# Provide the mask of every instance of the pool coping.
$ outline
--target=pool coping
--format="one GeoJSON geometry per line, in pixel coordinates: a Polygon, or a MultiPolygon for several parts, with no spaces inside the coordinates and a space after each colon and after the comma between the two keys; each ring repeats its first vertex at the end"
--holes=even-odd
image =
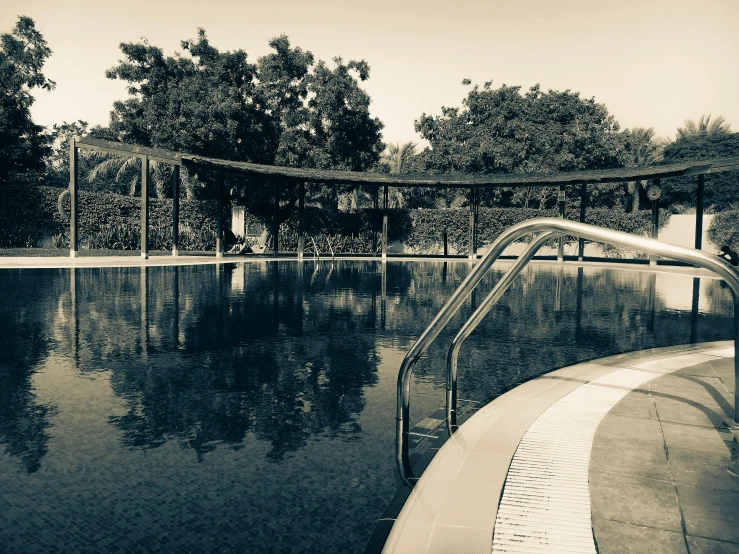
{"type": "MultiPolygon", "coordinates": [[[[654,371],[654,376],[646,375],[647,382],[682,368],[682,363],[704,363],[712,357],[701,353],[733,345],[733,340],[650,349],[602,358],[556,370],[524,383],[486,405],[460,426],[459,430],[440,447],[412,491],[402,490],[381,520],[365,552],[395,552],[402,553],[455,551],[461,553],[491,552],[496,521],[501,515],[500,508],[511,466],[522,439],[543,414],[567,395],[601,378],[606,378],[622,370],[630,374],[654,371]]],[[[586,522],[588,535],[592,534],[589,513],[586,522]]],[[[585,451],[589,458],[593,436],[585,451]]],[[[583,552],[596,551],[585,544],[583,552]]],[[[534,528],[533,535],[540,537],[542,532],[534,528]]],[[[516,550],[517,546],[509,541],[510,551],[516,550]]],[[[500,545],[495,551],[509,551],[500,545]]],[[[587,484],[587,463],[585,463],[585,480],[587,484]]],[[[584,477],[580,468],[580,481],[584,477]]]]}
{"type": "MultiPolygon", "coordinates": [[[[409,256],[395,255],[384,258],[377,256],[323,256],[319,258],[308,256],[301,259],[293,255],[275,256],[267,254],[210,256],[202,255],[174,255],[159,253],[145,258],[138,256],[98,256],[68,257],[0,256],[0,269],[48,269],[150,267],[166,267],[234,264],[264,262],[332,263],[342,261],[358,261],[378,263],[413,262],[477,263],[481,258],[430,256],[409,256]]],[[[562,261],[549,257],[535,257],[529,264],[565,267],[595,267],[647,272],[669,273],[719,279],[719,275],[704,269],[682,264],[658,261],[656,267],[631,260],[588,259],[581,261],[566,258],[562,261]]],[[[501,257],[495,262],[496,266],[510,265],[516,262],[516,257],[501,257]]]]}

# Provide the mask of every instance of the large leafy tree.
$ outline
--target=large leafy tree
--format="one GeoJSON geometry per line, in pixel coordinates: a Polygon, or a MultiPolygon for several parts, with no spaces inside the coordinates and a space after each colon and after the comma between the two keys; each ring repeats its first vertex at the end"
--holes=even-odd
{"type": "MultiPolygon", "coordinates": [[[[323,62],[315,64],[311,52],[291,47],[287,36],[278,37],[269,42],[273,52],[250,65],[244,51],[221,52],[209,43],[205,32],[201,28],[197,40],[182,41],[183,56],[165,57],[162,50],[146,43],[120,45],[125,59],[107,72],[108,78],[127,80],[131,97],[114,105],[109,128],[116,140],[229,160],[325,169],[366,170],[377,163],[383,147],[380,135],[383,123],[369,115],[370,98],[360,87],[355,74],[362,80],[369,78],[369,66],[363,61],[344,62],[337,57],[333,69],[323,62]]],[[[232,195],[241,197],[251,211],[267,220],[274,214],[273,188],[264,182],[216,172],[199,171],[196,177],[205,184],[205,195],[217,181],[225,181],[232,195]]],[[[286,187],[283,183],[277,224],[288,217],[297,202],[297,187],[286,187]]]]}
{"type": "Polygon", "coordinates": [[[273,141],[264,141],[264,132],[268,122],[267,114],[254,100],[256,66],[248,63],[246,53],[241,51],[221,53],[209,43],[204,31],[200,29],[197,40],[182,41],[181,46],[187,56],[164,56],[162,50],[147,43],[124,43],[120,45],[125,59],[105,73],[108,78],[128,81],[130,98],[115,103],[111,116],[110,129],[120,141],[148,146],[164,148],[217,158],[262,163],[270,163],[269,146],[273,141]]]}
{"type": "Polygon", "coordinates": [[[31,178],[34,172],[40,176],[45,166],[45,159],[51,152],[51,139],[43,127],[33,122],[29,109],[35,100],[30,91],[35,88],[53,90],[56,84],[42,73],[45,61],[52,53],[41,33],[36,30],[34,20],[25,16],[20,16],[12,32],[0,34],[0,182],[6,183],[21,179],[31,178]]]}
{"type": "MultiPolygon", "coordinates": [[[[604,106],[570,91],[542,91],[538,85],[522,95],[521,87],[504,85],[496,89],[492,87],[492,82],[486,82],[483,87],[474,86],[463,101],[461,108],[443,108],[440,116],[422,115],[415,123],[416,131],[431,143],[424,153],[427,170],[434,172],[459,172],[472,174],[585,170],[619,167],[625,164],[624,141],[617,123],[604,106]]],[[[611,186],[607,192],[614,194],[618,187],[611,186]]],[[[468,79],[463,84],[471,84],[468,79]]]]}
{"type": "MultiPolygon", "coordinates": [[[[675,163],[690,160],[704,160],[735,157],[739,156],[739,133],[702,133],[680,138],[664,147],[664,163],[675,163]]],[[[717,211],[721,211],[739,203],[739,173],[731,172],[705,175],[705,193],[704,200],[706,205],[717,211]]],[[[664,201],[670,205],[681,204],[691,206],[696,204],[696,186],[697,178],[693,176],[676,178],[667,180],[664,187],[664,201]]]]}

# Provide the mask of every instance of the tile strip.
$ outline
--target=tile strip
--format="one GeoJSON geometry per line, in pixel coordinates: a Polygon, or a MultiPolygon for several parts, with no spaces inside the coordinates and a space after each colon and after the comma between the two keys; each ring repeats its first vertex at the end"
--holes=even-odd
{"type": "MultiPolygon", "coordinates": [[[[524,435],[513,457],[497,514],[494,530],[492,552],[541,552],[596,553],[592,530],[588,475],[591,446],[598,426],[610,409],[631,391],[651,380],[681,368],[702,363],[711,359],[707,352],[686,354],[654,360],[616,371],[595,379],[562,397],[536,419],[524,435]]],[[[710,352],[715,356],[728,353],[723,350],[710,352]]]]}

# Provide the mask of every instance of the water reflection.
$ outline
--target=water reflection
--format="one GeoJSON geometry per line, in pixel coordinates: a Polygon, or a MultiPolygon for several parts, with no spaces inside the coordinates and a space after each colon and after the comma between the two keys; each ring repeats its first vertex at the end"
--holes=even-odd
{"type": "Polygon", "coordinates": [[[3,276],[1,290],[5,292],[0,315],[0,445],[4,445],[7,454],[17,459],[28,474],[39,470],[42,459],[48,451],[50,419],[56,411],[56,406],[39,404],[32,381],[33,374],[38,366],[49,354],[54,342],[50,329],[37,316],[28,298],[40,295],[50,309],[58,297],[60,306],[64,299],[60,289],[65,288],[60,279],[38,277],[42,281],[35,286],[20,272],[10,272],[3,276]]]}
{"type": "MultiPolygon", "coordinates": [[[[333,538],[317,540],[314,551],[350,551],[362,549],[374,520],[394,491],[392,445],[397,370],[402,357],[469,272],[469,263],[329,262],[307,260],[302,262],[259,262],[202,267],[0,271],[0,289],[6,294],[0,310],[0,463],[12,462],[21,475],[41,472],[47,465],[58,469],[35,484],[15,476],[18,491],[55,486],[67,474],[70,488],[116,489],[116,463],[131,473],[159,472],[164,495],[168,479],[206,486],[214,471],[231,472],[232,485],[250,502],[240,502],[241,516],[263,520],[262,531],[240,530],[239,540],[257,540],[263,551],[278,551],[266,529],[295,507],[295,496],[282,498],[269,488],[252,496],[253,488],[273,480],[278,491],[289,481],[306,509],[317,515],[334,505],[346,521],[329,518],[318,527],[314,515],[301,525],[279,525],[306,536],[318,528],[333,538]],[[59,458],[96,469],[95,475],[59,471],[59,458]],[[82,415],[97,422],[96,432],[105,433],[86,442],[82,415]],[[94,393],[107,398],[85,397],[86,383],[98,383],[94,393]],[[73,437],[85,448],[68,446],[73,437]],[[83,391],[70,402],[69,391],[83,391]],[[108,465],[114,478],[104,479],[108,465]],[[160,466],[146,465],[156,458],[160,466]]],[[[731,338],[733,302],[729,291],[717,280],[588,267],[532,266],[525,270],[466,343],[460,358],[460,397],[482,402],[534,375],[590,358],[655,346],[731,338]]],[[[487,279],[418,364],[413,385],[412,422],[417,422],[444,403],[446,350],[452,337],[507,267],[504,263],[487,279]]],[[[220,505],[203,503],[204,517],[214,518],[213,537],[233,537],[235,532],[217,534],[217,524],[231,520],[220,505]]],[[[173,519],[182,506],[173,501],[171,510],[152,505],[173,519]]],[[[126,504],[132,513],[152,514],[150,510],[126,504]]],[[[135,503],[127,495],[114,501],[135,503]]]]}

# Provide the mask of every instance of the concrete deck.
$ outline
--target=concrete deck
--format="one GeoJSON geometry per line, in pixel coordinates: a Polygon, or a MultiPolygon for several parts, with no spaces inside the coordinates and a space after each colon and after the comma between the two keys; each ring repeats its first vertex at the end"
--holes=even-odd
{"type": "Polygon", "coordinates": [[[522,385],[479,410],[443,445],[420,479],[394,523],[383,552],[394,553],[587,552],[611,552],[739,553],[739,447],[736,438],[723,422],[734,417],[734,374],[733,341],[648,350],[606,358],[558,370],[522,385]]]}

